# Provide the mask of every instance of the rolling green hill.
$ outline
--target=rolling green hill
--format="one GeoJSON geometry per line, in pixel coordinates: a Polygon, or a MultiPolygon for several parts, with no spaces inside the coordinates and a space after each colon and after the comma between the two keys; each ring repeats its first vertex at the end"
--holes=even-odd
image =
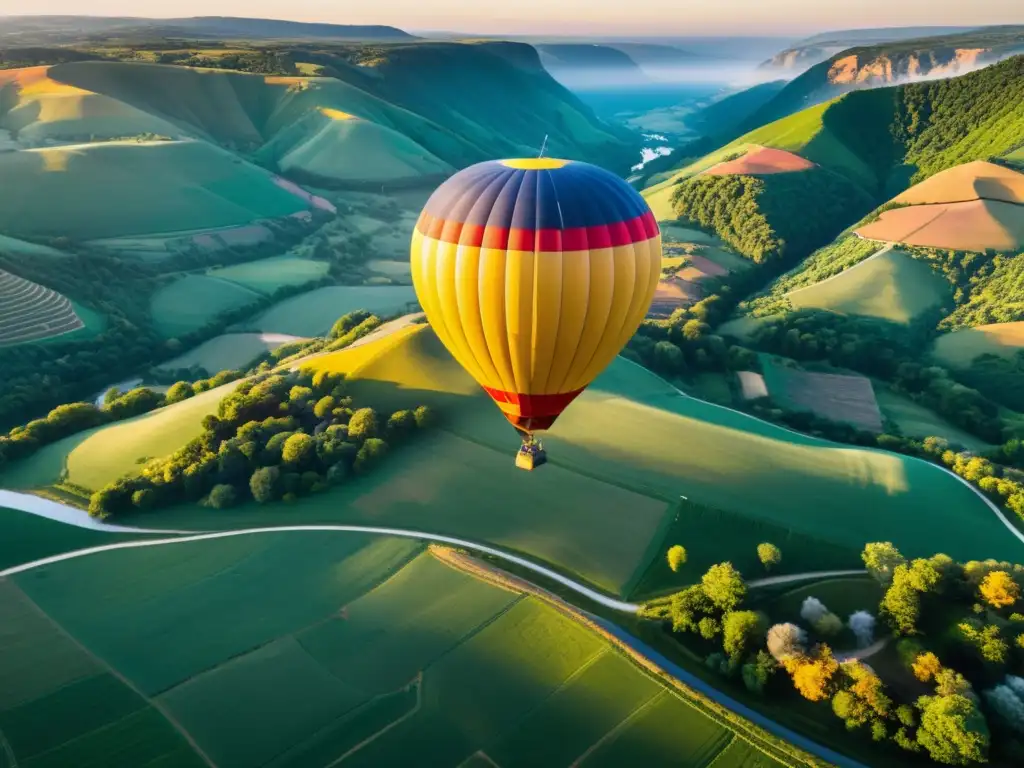
{"type": "MultiPolygon", "coordinates": [[[[563,416],[545,440],[550,464],[530,474],[512,465],[517,439],[493,404],[447,354],[426,326],[411,326],[373,343],[312,360],[317,369],[347,373],[352,396],[385,412],[425,401],[443,412],[442,432],[402,449],[368,477],[307,498],[298,506],[280,503],[217,511],[182,506],[137,519],[140,524],[187,529],[260,526],[280,521],[369,523],[430,530],[498,544],[556,564],[614,593],[661,591],[728,557],[741,569],[758,568],[754,549],[759,540],[776,541],[786,553],[783,571],[856,566],[864,542],[888,538],[909,554],[940,550],[958,557],[1017,557],[1020,547],[968,486],[925,462],[888,453],[838,445],[802,435],[679,394],[659,378],[627,361],[617,360],[563,416]],[[691,562],[677,575],[661,567],[665,547],[676,542],[688,546],[691,562]],[[917,513],[927,507],[935,522],[922,537],[917,513]]],[[[7,470],[1,480],[11,487],[37,487],[55,483],[65,462],[72,482],[92,489],[122,474],[138,472],[140,458],[170,453],[195,434],[216,400],[205,394],[146,416],[57,443],[7,470]]]]}
{"type": "Polygon", "coordinates": [[[286,216],[308,209],[305,200],[274,183],[270,173],[238,159],[222,149],[202,141],[146,142],[126,141],[75,145],[0,154],[0,173],[6,181],[0,188],[0,230],[16,237],[68,237],[81,240],[208,229],[249,224],[256,219],[286,216]]]}
{"type": "Polygon", "coordinates": [[[539,598],[461,571],[452,555],[408,540],[339,533],[282,533],[104,553],[29,570],[0,583],[0,605],[12,624],[4,640],[0,675],[6,681],[0,703],[6,750],[25,765],[83,765],[113,751],[127,764],[299,767],[337,762],[368,766],[399,765],[412,753],[428,756],[430,765],[614,765],[639,754],[649,763],[699,768],[712,761],[725,768],[781,768],[790,758],[748,723],[729,724],[691,691],[672,688],[638,665],[592,625],[581,623],[539,598]]]}

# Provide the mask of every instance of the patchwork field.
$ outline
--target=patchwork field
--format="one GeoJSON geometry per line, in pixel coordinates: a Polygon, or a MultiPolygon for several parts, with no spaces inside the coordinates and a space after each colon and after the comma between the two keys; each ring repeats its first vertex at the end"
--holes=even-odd
{"type": "Polygon", "coordinates": [[[228,281],[204,275],[187,275],[157,290],[152,298],[150,309],[155,327],[165,338],[172,338],[201,329],[222,314],[258,302],[262,296],[255,291],[228,281]]]}
{"type": "Polygon", "coordinates": [[[805,410],[835,421],[844,422],[872,432],[882,432],[881,415],[870,380],[864,376],[810,372],[788,367],[768,355],[761,355],[764,381],[770,396],[783,407],[794,410],[805,410]]]}
{"type": "Polygon", "coordinates": [[[872,317],[906,325],[924,312],[951,299],[951,291],[947,281],[925,263],[897,250],[884,250],[829,279],[789,292],[786,296],[794,309],[821,309],[849,315],[872,317]]]}
{"type": "Polygon", "coordinates": [[[0,582],[0,606],[17,631],[5,634],[0,661],[0,725],[16,760],[25,765],[82,765],[117,742],[126,764],[202,765],[204,759],[224,768],[344,764],[377,766],[405,764],[413,754],[423,766],[472,764],[474,760],[501,765],[620,765],[624,755],[642,755],[654,763],[701,767],[714,760],[729,768],[781,765],[646,674],[599,635],[537,599],[484,582],[441,563],[415,542],[344,534],[305,533],[252,536],[115,552],[45,566],[0,582]]]}
{"type": "Polygon", "coordinates": [[[1003,357],[1011,357],[1024,347],[1024,322],[1012,322],[995,324],[963,329],[944,334],[937,338],[933,347],[933,354],[940,362],[953,367],[968,367],[975,358],[983,354],[991,354],[1003,357]]]}
{"type": "Polygon", "coordinates": [[[86,326],[68,298],[57,292],[0,269],[0,347],[55,337],[81,330],[86,326]]]}
{"type": "Polygon", "coordinates": [[[339,317],[354,310],[363,309],[385,316],[401,313],[416,302],[416,296],[411,286],[329,286],[286,299],[247,323],[242,330],[284,334],[308,337],[325,334],[339,317]]]}
{"type": "Polygon", "coordinates": [[[303,338],[281,334],[265,333],[231,333],[221,335],[209,340],[160,366],[164,370],[174,370],[199,366],[211,374],[226,370],[242,369],[265,352],[276,349],[281,346],[303,338]]]}
{"type": "Polygon", "coordinates": [[[975,161],[962,164],[936,174],[893,198],[893,202],[910,205],[953,203],[983,199],[1024,204],[1024,174],[994,163],[983,161],[975,161]]]}
{"type": "Polygon", "coordinates": [[[206,276],[227,281],[234,284],[265,295],[270,295],[280,288],[303,285],[321,279],[327,274],[330,267],[328,262],[284,256],[279,256],[207,271],[206,276]]]}
{"type": "Polygon", "coordinates": [[[648,316],[656,318],[668,318],[676,308],[688,306],[703,297],[705,292],[701,282],[709,278],[719,277],[749,268],[750,262],[735,253],[718,237],[674,223],[662,223],[661,227],[663,241],[662,276],[648,316]]]}
{"type": "Polygon", "coordinates": [[[0,186],[0,230],[15,237],[69,237],[84,240],[189,231],[247,225],[258,219],[283,217],[308,209],[305,200],[274,183],[270,173],[208,143],[199,141],[113,141],[0,153],[0,175],[12,182],[0,186]]]}

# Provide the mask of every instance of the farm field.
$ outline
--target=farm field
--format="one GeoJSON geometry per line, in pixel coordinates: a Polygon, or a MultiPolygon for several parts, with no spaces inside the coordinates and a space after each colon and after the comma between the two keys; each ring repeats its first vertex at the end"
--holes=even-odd
{"type": "Polygon", "coordinates": [[[270,295],[280,288],[301,285],[321,279],[327,274],[330,266],[328,262],[284,256],[279,256],[217,269],[209,270],[205,276],[226,281],[250,290],[266,295],[270,295]]]}
{"type": "Polygon", "coordinates": [[[747,147],[742,157],[716,164],[702,172],[709,175],[723,175],[740,174],[757,176],[777,173],[796,172],[815,167],[813,163],[800,156],[784,150],[754,145],[747,147]]]}
{"type": "Polygon", "coordinates": [[[177,765],[201,765],[195,747],[221,768],[322,765],[341,759],[352,765],[399,765],[416,753],[433,765],[457,765],[476,756],[503,765],[566,765],[585,756],[582,765],[616,765],[625,751],[638,749],[655,763],[702,767],[721,753],[727,767],[780,765],[632,664],[599,635],[538,599],[481,581],[440,562],[415,542],[346,534],[294,533],[261,535],[112,552],[46,566],[14,576],[0,586],[4,615],[17,618],[18,635],[7,635],[0,659],[0,724],[16,758],[31,765],[85,764],[86,757],[115,739],[177,765]],[[92,696],[103,703],[84,716],[76,704],[92,696]],[[169,714],[194,744],[192,750],[164,716],[169,714]],[[107,672],[98,657],[125,681],[107,672]]]}
{"type": "Polygon", "coordinates": [[[295,341],[301,341],[302,337],[268,333],[232,333],[220,335],[159,366],[165,370],[174,370],[199,366],[211,374],[226,370],[242,369],[265,352],[295,341]]]}
{"type": "Polygon", "coordinates": [[[896,423],[904,435],[920,439],[930,436],[944,437],[952,443],[958,444],[971,451],[983,451],[993,447],[980,439],[949,423],[932,411],[889,389],[884,383],[876,382],[874,386],[875,397],[884,417],[896,423]]]}
{"type": "Polygon", "coordinates": [[[136,417],[79,433],[45,446],[27,459],[10,465],[0,476],[0,484],[10,489],[27,489],[44,487],[63,480],[90,490],[95,490],[122,476],[139,472],[145,459],[163,456],[172,453],[202,432],[202,420],[206,415],[215,413],[219,402],[235,385],[230,383],[175,404],[136,417]]]}
{"type": "Polygon", "coordinates": [[[870,380],[863,376],[811,372],[785,366],[772,356],[760,355],[764,380],[770,397],[784,407],[794,410],[805,410],[833,420],[852,424],[860,428],[874,432],[882,432],[882,419],[870,380]]]}
{"type": "Polygon", "coordinates": [[[1024,322],[1012,322],[987,325],[957,330],[940,336],[934,342],[932,353],[939,362],[957,368],[967,368],[975,358],[983,354],[991,354],[1003,357],[1011,357],[1024,347],[1024,322]]]}
{"type": "Polygon", "coordinates": [[[976,251],[994,250],[999,251],[1013,250],[1024,246],[1024,206],[996,200],[979,199],[966,202],[928,205],[914,205],[885,211],[877,221],[865,225],[856,230],[863,238],[921,246],[976,251]]]}
{"type": "Polygon", "coordinates": [[[187,275],[155,292],[151,301],[151,312],[156,329],[167,338],[183,335],[200,329],[224,313],[259,301],[261,297],[256,291],[213,277],[197,275],[187,275]]]}
{"type": "Polygon", "coordinates": [[[402,313],[408,304],[416,303],[416,296],[411,286],[329,286],[286,299],[245,324],[242,330],[310,337],[325,334],[339,317],[354,310],[363,309],[385,316],[402,313]]]}
{"type": "Polygon", "coordinates": [[[18,151],[0,154],[0,176],[13,181],[0,187],[0,230],[15,237],[67,236],[77,240],[86,240],[247,225],[258,219],[283,217],[308,209],[304,200],[274,183],[270,174],[208,143],[198,141],[110,142],[18,151]],[[62,211],[60,216],[50,215],[53,210],[62,211]]]}
{"type": "Polygon", "coordinates": [[[914,205],[953,203],[982,199],[1001,201],[1020,204],[1024,203],[1024,174],[994,163],[983,161],[975,161],[955,166],[939,173],[910,188],[893,198],[893,202],[914,205]]]}
{"type": "Polygon", "coordinates": [[[85,323],[77,314],[71,301],[62,294],[0,269],[0,347],[42,340],[76,332],[85,328],[85,323]]]}
{"type": "Polygon", "coordinates": [[[928,265],[897,250],[888,250],[861,262],[833,277],[788,293],[787,297],[795,309],[822,309],[842,314],[872,317],[906,325],[922,313],[937,305],[952,300],[948,282],[928,265]]]}

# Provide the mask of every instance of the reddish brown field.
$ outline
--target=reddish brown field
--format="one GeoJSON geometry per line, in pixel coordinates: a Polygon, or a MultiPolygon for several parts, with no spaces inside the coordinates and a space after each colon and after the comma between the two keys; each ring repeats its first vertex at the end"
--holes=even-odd
{"type": "Polygon", "coordinates": [[[704,277],[713,277],[722,276],[728,274],[728,270],[716,263],[704,257],[694,254],[689,254],[688,257],[690,264],[676,272],[676,277],[688,281],[693,281],[698,280],[704,277]]]}
{"type": "Polygon", "coordinates": [[[697,284],[681,280],[675,277],[659,282],[648,316],[654,318],[668,318],[675,309],[691,305],[701,298],[701,291],[697,284]]]}
{"type": "Polygon", "coordinates": [[[1024,174],[989,162],[976,161],[957,166],[939,173],[905,191],[893,199],[894,202],[914,205],[963,202],[982,199],[1024,204],[1024,174]]]}
{"type": "Polygon", "coordinates": [[[749,151],[742,157],[715,165],[703,173],[710,175],[728,175],[732,174],[761,175],[801,171],[815,167],[813,163],[795,154],[782,150],[765,147],[758,147],[749,151]]]}
{"type": "Polygon", "coordinates": [[[879,219],[858,229],[857,234],[868,239],[961,250],[1014,250],[1024,245],[1024,206],[993,200],[974,200],[969,202],[929,205],[919,205],[885,211],[879,219]]]}

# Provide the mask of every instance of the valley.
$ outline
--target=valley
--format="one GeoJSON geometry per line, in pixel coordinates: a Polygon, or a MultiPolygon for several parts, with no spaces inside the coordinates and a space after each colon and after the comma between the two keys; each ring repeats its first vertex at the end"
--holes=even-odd
{"type": "Polygon", "coordinates": [[[676,765],[724,768],[1019,764],[1024,635],[1024,297],[1024,38],[1019,25],[853,28],[802,38],[496,36],[230,17],[0,17],[0,604],[0,768],[76,765],[246,766],[383,765],[676,765]],[[536,436],[543,459],[523,472],[522,453],[536,436]],[[580,382],[557,386],[558,353],[580,382]],[[617,332],[625,346],[598,366],[617,332]]]}

